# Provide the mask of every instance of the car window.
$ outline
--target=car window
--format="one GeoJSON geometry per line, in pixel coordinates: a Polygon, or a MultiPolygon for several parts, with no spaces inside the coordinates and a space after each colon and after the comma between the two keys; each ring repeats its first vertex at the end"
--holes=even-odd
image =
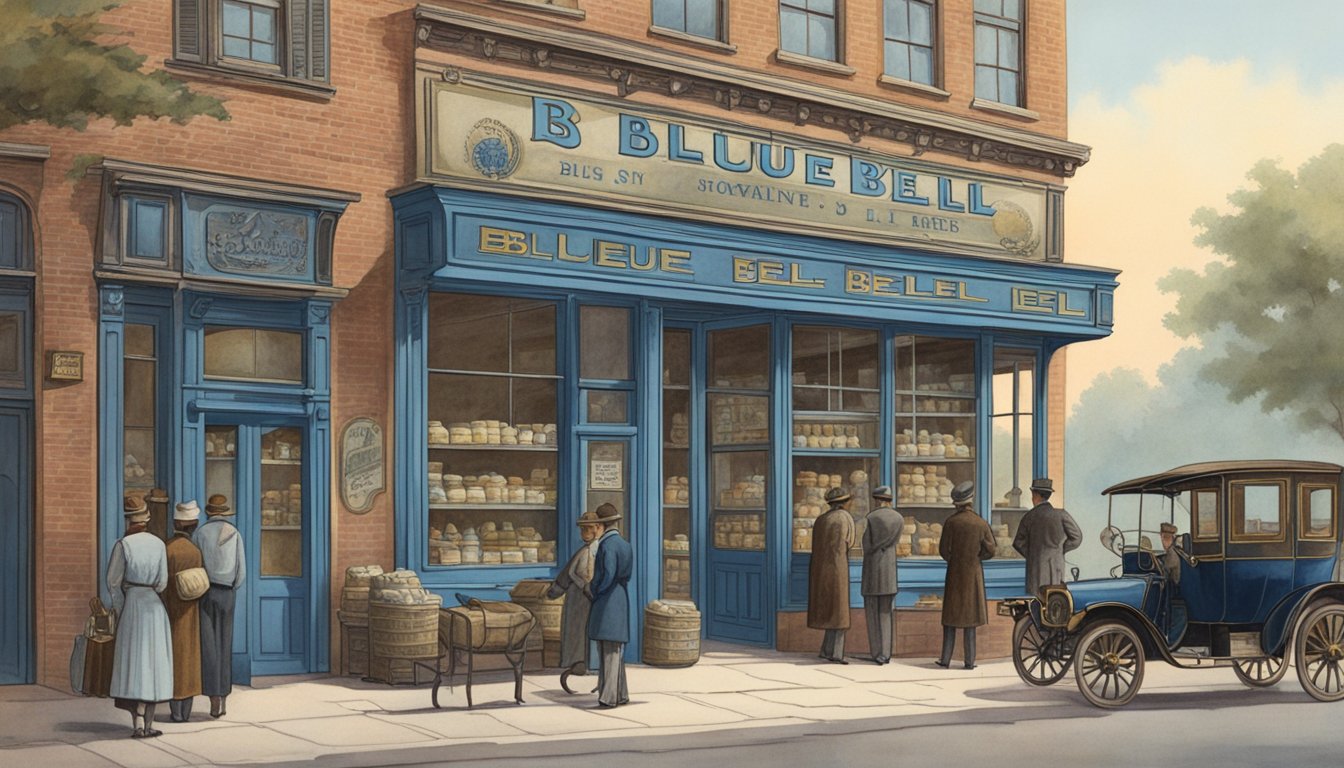
{"type": "Polygon", "coordinates": [[[1219,535],[1219,508],[1218,491],[1214,489],[1192,491],[1194,517],[1196,524],[1193,538],[1200,539],[1217,539],[1219,535]]]}
{"type": "Polygon", "coordinates": [[[1333,540],[1335,536],[1335,487],[1331,485],[1313,485],[1303,484],[1300,488],[1300,521],[1299,525],[1300,537],[1306,539],[1324,539],[1333,540]]]}
{"type": "Polygon", "coordinates": [[[1283,536],[1284,483],[1278,481],[1270,482],[1247,481],[1232,483],[1231,536],[1232,541],[1250,541],[1281,540],[1283,536]]]}

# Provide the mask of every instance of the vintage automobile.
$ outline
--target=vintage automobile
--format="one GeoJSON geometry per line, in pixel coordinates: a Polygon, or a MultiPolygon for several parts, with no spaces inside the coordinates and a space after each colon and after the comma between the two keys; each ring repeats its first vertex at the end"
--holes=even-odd
{"type": "Polygon", "coordinates": [[[1108,525],[1101,535],[1103,545],[1121,558],[1111,577],[1044,587],[1041,595],[1002,601],[999,612],[1014,617],[1013,658],[1018,675],[1029,684],[1043,686],[1057,682],[1073,667],[1078,688],[1088,701],[1103,708],[1126,705],[1140,689],[1146,661],[1158,659],[1185,669],[1232,665],[1237,677],[1248,686],[1267,687],[1280,682],[1291,658],[1303,689],[1318,701],[1344,699],[1344,585],[1341,581],[1341,528],[1338,508],[1342,466],[1323,462],[1264,460],[1199,463],[1117,484],[1102,492],[1108,499],[1108,525]],[[1169,549],[1154,548],[1162,523],[1174,523],[1180,531],[1169,549]]]}

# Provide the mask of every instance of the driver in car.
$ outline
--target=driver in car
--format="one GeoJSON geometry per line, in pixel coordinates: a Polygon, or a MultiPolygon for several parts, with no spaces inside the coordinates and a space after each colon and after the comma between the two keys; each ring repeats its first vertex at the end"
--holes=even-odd
{"type": "Polygon", "coordinates": [[[1179,584],[1181,575],[1180,564],[1181,560],[1175,544],[1175,537],[1177,530],[1177,525],[1165,522],[1160,525],[1160,538],[1164,552],[1163,563],[1166,576],[1173,584],[1179,584]]]}

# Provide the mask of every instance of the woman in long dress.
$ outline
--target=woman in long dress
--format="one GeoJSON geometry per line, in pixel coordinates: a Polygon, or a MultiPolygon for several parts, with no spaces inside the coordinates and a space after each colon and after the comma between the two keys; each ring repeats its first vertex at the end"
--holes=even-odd
{"type": "Polygon", "coordinates": [[[118,618],[110,692],[117,706],[132,712],[133,739],[160,736],[162,732],[153,728],[156,705],[173,697],[173,672],[170,622],[159,595],[168,585],[168,569],[165,545],[159,538],[147,532],[149,513],[144,499],[128,495],[124,504],[126,535],[114,545],[108,565],[107,583],[118,618]]]}
{"type": "Polygon", "coordinates": [[[561,616],[561,642],[560,665],[565,668],[560,677],[561,687],[568,693],[576,693],[566,684],[570,675],[586,676],[589,663],[589,642],[587,627],[592,600],[587,593],[587,586],[592,579],[599,534],[603,526],[597,522],[598,516],[590,510],[579,517],[578,524],[584,545],[578,549],[558,575],[547,594],[552,599],[565,595],[561,616]]]}

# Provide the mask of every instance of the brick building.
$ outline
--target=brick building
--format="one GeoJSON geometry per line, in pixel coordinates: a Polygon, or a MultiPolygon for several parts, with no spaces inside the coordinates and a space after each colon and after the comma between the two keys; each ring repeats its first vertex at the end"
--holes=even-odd
{"type": "MultiPolygon", "coordinates": [[[[750,0],[601,0],[330,3],[314,0],[131,0],[103,17],[155,66],[224,101],[230,120],[95,122],[82,131],[21,124],[0,136],[0,489],[5,495],[0,681],[58,684],[120,528],[121,495],[163,488],[172,501],[222,492],[235,502],[253,568],[239,621],[240,665],[252,674],[322,671],[337,666],[339,592],[348,565],[414,567],[433,590],[501,596],[521,578],[549,578],[575,547],[574,518],[602,500],[621,507],[640,563],[632,590],[637,606],[659,597],[696,600],[710,636],[791,648],[812,642],[801,627],[813,495],[831,484],[898,487],[914,534],[904,543],[901,606],[941,587],[935,540],[951,481],[976,479],[981,513],[1010,536],[1032,473],[1062,477],[1064,346],[1109,333],[1114,272],[1071,265],[1062,248],[1064,186],[1089,151],[1067,140],[1064,0],[750,0]]],[[[1007,557],[988,564],[990,591],[1005,595],[1021,583],[1021,564],[1007,557]]]]}

